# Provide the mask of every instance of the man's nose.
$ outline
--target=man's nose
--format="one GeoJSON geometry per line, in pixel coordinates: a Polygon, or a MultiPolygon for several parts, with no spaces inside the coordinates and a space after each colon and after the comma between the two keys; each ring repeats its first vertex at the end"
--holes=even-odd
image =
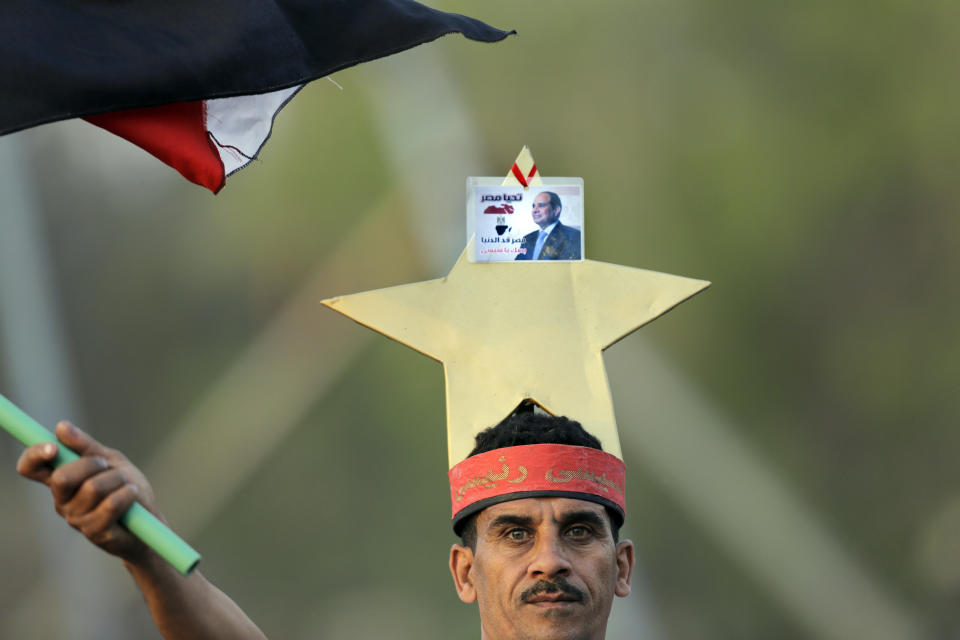
{"type": "Polygon", "coordinates": [[[542,577],[550,577],[570,574],[571,565],[564,548],[558,536],[540,536],[533,550],[534,556],[530,565],[530,571],[533,576],[542,577]]]}

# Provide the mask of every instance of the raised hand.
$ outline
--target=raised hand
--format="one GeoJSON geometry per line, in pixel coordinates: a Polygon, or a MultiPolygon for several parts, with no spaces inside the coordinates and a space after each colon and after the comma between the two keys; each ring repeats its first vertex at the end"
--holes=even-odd
{"type": "Polygon", "coordinates": [[[136,500],[156,514],[153,492],[146,478],[122,453],[104,446],[87,434],[68,422],[60,422],[55,430],[59,441],[82,457],[54,469],[51,463],[57,456],[58,444],[44,443],[27,448],[19,459],[17,470],[21,475],[46,485],[50,488],[57,513],[98,547],[125,560],[134,561],[142,557],[147,551],[146,546],[131,534],[119,523],[119,519],[136,500]]]}

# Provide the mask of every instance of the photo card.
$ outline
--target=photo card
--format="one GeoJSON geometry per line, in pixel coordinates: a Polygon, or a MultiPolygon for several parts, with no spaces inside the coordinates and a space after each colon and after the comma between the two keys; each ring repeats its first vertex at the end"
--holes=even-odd
{"type": "Polygon", "coordinates": [[[582,260],[584,253],[584,206],[582,178],[543,178],[543,184],[529,187],[502,185],[502,178],[470,177],[467,182],[467,241],[473,235],[475,239],[473,255],[468,257],[475,262],[491,262],[537,260],[582,260]]]}

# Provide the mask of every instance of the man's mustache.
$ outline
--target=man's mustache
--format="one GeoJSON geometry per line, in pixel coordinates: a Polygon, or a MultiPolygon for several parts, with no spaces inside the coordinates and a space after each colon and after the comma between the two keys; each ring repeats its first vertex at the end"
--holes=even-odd
{"type": "Polygon", "coordinates": [[[584,595],[582,591],[567,582],[565,578],[560,577],[553,581],[541,580],[522,592],[521,596],[521,600],[525,602],[534,597],[541,594],[551,594],[561,592],[579,602],[584,601],[584,595]]]}

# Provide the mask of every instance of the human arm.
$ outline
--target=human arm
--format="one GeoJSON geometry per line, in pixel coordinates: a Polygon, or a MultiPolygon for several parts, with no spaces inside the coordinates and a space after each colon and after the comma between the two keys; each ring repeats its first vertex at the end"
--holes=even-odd
{"type": "Polygon", "coordinates": [[[156,507],[153,491],[145,476],[121,453],[103,446],[87,434],[66,422],[61,422],[55,430],[58,440],[80,455],[80,459],[54,469],[50,464],[56,456],[57,444],[45,443],[29,447],[20,458],[17,470],[26,477],[50,487],[56,512],[98,547],[122,559],[144,596],[157,627],[165,638],[181,640],[205,639],[265,640],[265,636],[233,601],[198,572],[183,576],[119,524],[119,519],[134,501],[138,501],[148,510],[163,519],[156,507]]]}

